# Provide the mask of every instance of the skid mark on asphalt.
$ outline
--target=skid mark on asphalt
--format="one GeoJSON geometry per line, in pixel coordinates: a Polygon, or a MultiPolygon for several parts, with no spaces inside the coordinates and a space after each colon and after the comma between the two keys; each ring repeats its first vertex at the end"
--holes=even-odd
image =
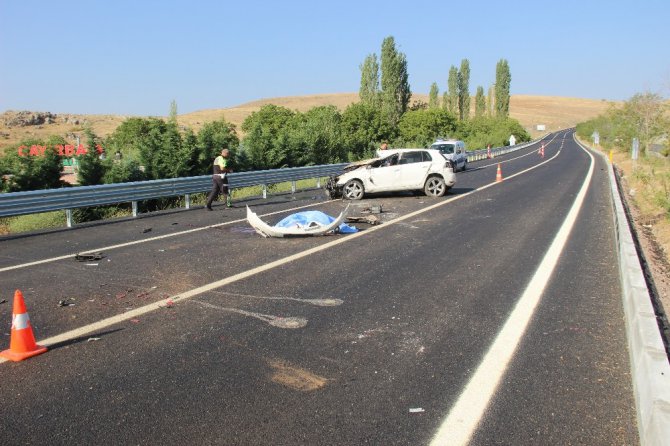
{"type": "Polygon", "coordinates": [[[252,312],[234,308],[227,307],[223,307],[201,301],[193,300],[192,302],[196,303],[202,306],[219,310],[238,314],[258,319],[271,325],[280,328],[293,329],[302,328],[307,325],[307,319],[298,317],[283,317],[252,312]]]}

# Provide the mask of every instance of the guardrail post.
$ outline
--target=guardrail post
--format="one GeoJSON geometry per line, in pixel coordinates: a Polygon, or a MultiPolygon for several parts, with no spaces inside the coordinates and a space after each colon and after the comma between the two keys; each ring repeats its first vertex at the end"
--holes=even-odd
{"type": "Polygon", "coordinates": [[[317,188],[321,188],[321,184],[320,177],[317,177],[317,182],[316,186],[317,188]]]}
{"type": "Polygon", "coordinates": [[[73,224],[72,219],[72,210],[70,209],[66,209],[66,215],[67,227],[70,228],[71,228],[73,224]]]}
{"type": "Polygon", "coordinates": [[[296,191],[296,182],[294,179],[291,183],[291,191],[293,195],[296,191]]]}
{"type": "Polygon", "coordinates": [[[133,217],[137,217],[137,201],[132,201],[132,215],[133,217]]]}
{"type": "Polygon", "coordinates": [[[190,194],[185,194],[185,207],[186,209],[190,209],[190,194]]]}
{"type": "Polygon", "coordinates": [[[267,197],[267,187],[264,183],[263,185],[263,199],[266,199],[267,197]]]}

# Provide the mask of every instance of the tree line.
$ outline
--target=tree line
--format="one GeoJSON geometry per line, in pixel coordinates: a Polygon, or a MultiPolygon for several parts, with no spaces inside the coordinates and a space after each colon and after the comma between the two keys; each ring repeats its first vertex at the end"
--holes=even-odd
{"type": "MultiPolygon", "coordinates": [[[[236,127],[223,119],[206,123],[198,132],[178,124],[176,103],[172,102],[168,118],[128,118],[106,138],[100,138],[90,129],[84,130],[87,147],[103,146],[106,157],[101,157],[93,150],[79,157],[78,184],[88,185],[203,175],[210,173],[212,161],[224,145],[230,149],[236,171],[282,168],[353,161],[373,156],[379,144],[385,141],[396,147],[425,147],[439,137],[461,138],[473,149],[506,144],[510,134],[514,134],[518,141],[530,140],[530,136],[517,121],[509,118],[509,67],[504,59],[498,63],[495,100],[483,98],[483,87],[478,87],[475,102],[475,116],[470,119],[469,62],[464,59],[459,70],[452,66],[449,75],[449,87],[440,105],[436,83],[431,88],[430,103],[415,102],[410,104],[411,95],[406,56],[396,48],[394,37],[383,39],[379,61],[375,53],[367,56],[361,65],[360,101],[351,104],[342,111],[333,106],[320,106],[301,112],[274,105],[266,105],[246,118],[241,126],[243,137],[239,136],[236,127]]],[[[2,182],[2,192],[64,187],[60,180],[61,158],[50,148],[66,142],[58,136],[44,141],[23,141],[24,145],[43,144],[49,147],[44,157],[18,156],[14,150],[0,160],[2,171],[12,174],[2,182]]]]}
{"type": "Polygon", "coordinates": [[[628,151],[632,149],[633,138],[638,138],[641,155],[647,154],[652,143],[657,141],[662,143],[661,155],[668,156],[670,152],[670,143],[667,138],[670,133],[670,120],[668,116],[670,106],[667,100],[657,93],[646,92],[635,94],[620,107],[616,107],[612,104],[606,112],[590,120],[581,123],[576,126],[576,132],[581,139],[590,140],[594,135],[596,131],[599,136],[599,144],[604,148],[609,150],[628,151]]]}

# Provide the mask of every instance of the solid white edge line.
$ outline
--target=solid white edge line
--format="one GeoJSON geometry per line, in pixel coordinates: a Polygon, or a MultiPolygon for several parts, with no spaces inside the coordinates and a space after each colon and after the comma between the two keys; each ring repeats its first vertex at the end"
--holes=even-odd
{"type": "MultiPolygon", "coordinates": [[[[40,346],[50,346],[82,337],[90,333],[104,329],[115,324],[129,320],[159,309],[167,305],[169,301],[176,303],[196,296],[212,290],[247,278],[293,261],[355,239],[396,224],[470,195],[503,183],[495,181],[468,192],[445,200],[389,221],[382,225],[374,226],[362,232],[347,235],[332,241],[249,270],[234,275],[152,303],[63,333],[37,342],[40,346]]],[[[537,168],[556,158],[561,152],[560,148],[556,155],[543,162],[509,177],[514,177],[537,168]]],[[[217,226],[233,223],[232,221],[189,231],[191,232],[217,226]]],[[[0,357],[0,364],[6,362],[5,358],[0,357]]],[[[153,239],[164,238],[171,235],[157,237],[153,239]]],[[[142,242],[138,241],[127,244],[130,245],[142,242]]],[[[296,209],[312,206],[303,206],[296,209]]],[[[114,245],[118,247],[122,245],[114,245]]]]}
{"type": "Polygon", "coordinates": [[[526,330],[557,263],[582,206],[593,175],[595,162],[592,154],[582,148],[591,157],[591,164],[580,190],[570,210],[543,259],[518,302],[473,375],[432,440],[431,446],[445,445],[446,446],[467,445],[480,422],[526,330]]]}

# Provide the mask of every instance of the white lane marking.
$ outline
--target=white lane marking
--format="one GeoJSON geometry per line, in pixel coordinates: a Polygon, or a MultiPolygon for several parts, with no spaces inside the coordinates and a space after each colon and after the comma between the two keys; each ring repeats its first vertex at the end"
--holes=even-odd
{"type": "Polygon", "coordinates": [[[562,252],[582,206],[594,172],[594,157],[585,150],[591,159],[591,164],[580,190],[571,208],[548,250],[526,289],[472,377],[445,419],[431,442],[431,446],[447,445],[452,446],[467,445],[482,418],[526,330],[562,252]]]}
{"type": "MultiPolygon", "coordinates": [[[[453,197],[386,222],[382,225],[375,226],[360,232],[346,235],[323,244],[272,262],[251,269],[234,275],[193,289],[162,300],[145,305],[115,316],[98,321],[40,341],[38,345],[49,346],[68,341],[128,320],[134,319],[145,314],[218,288],[250,277],[330,248],[359,238],[399,223],[466,197],[475,193],[503,183],[494,182],[453,197]]],[[[557,154],[543,162],[511,176],[507,178],[512,178],[535,169],[552,160],[561,153],[560,148],[557,154]]],[[[0,363],[7,362],[5,358],[0,357],[0,363]]]]}
{"type": "MultiPolygon", "coordinates": [[[[89,249],[61,256],[6,267],[0,268],[0,272],[2,272],[53,262],[66,259],[71,259],[77,254],[97,252],[108,251],[115,249],[168,238],[192,233],[204,230],[233,224],[235,223],[246,222],[246,218],[225,222],[206,226],[164,235],[160,236],[152,237],[140,240],[102,247],[89,249]]],[[[319,205],[312,203],[307,205],[279,211],[264,214],[261,216],[268,216],[319,205]]]]}

